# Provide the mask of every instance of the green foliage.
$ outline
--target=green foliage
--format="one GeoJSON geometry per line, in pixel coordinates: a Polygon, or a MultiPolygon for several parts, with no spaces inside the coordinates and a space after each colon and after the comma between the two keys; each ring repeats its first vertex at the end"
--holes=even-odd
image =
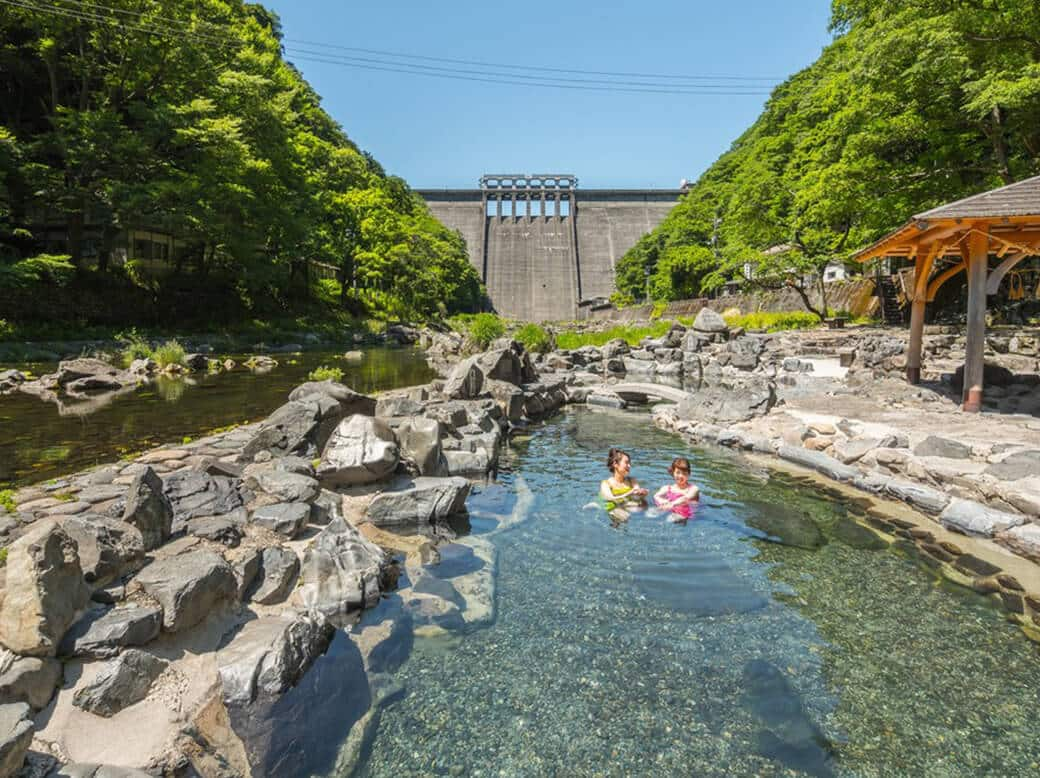
{"type": "Polygon", "coordinates": [[[486,348],[490,343],[504,335],[505,329],[503,321],[496,315],[492,313],[479,313],[472,317],[468,325],[468,335],[482,348],[486,348]]]}
{"type": "Polygon", "coordinates": [[[669,331],[673,323],[669,320],[658,320],[649,326],[619,325],[603,331],[569,332],[559,332],[556,336],[556,348],[570,350],[575,349],[588,345],[601,346],[614,339],[623,339],[630,345],[635,346],[645,337],[661,337],[669,331]]]}
{"type": "Polygon", "coordinates": [[[165,368],[172,365],[183,365],[185,361],[186,352],[183,346],[176,340],[167,340],[155,348],[151,356],[160,368],[165,368]]]}
{"type": "Polygon", "coordinates": [[[817,298],[826,288],[817,281],[827,263],[844,261],[854,252],[928,208],[1040,172],[1040,7],[1028,0],[982,2],[834,0],[832,26],[837,35],[817,61],[776,88],[759,118],[700,178],[666,219],[618,262],[618,293],[636,301],[645,297],[649,271],[651,297],[657,301],[696,296],[734,279],[750,289],[791,287],[801,293],[805,307],[823,318],[827,303],[817,298]]]}
{"type": "Polygon", "coordinates": [[[820,320],[816,315],[802,311],[792,311],[790,312],[761,312],[724,316],[727,325],[732,328],[739,327],[749,330],[763,330],[769,332],[798,329],[811,329],[820,326],[820,320]]]}
{"type": "Polygon", "coordinates": [[[513,334],[513,338],[522,344],[528,352],[537,353],[544,353],[552,350],[553,346],[553,336],[543,327],[534,323],[527,323],[522,326],[513,334]]]}
{"type": "Polygon", "coordinates": [[[121,360],[125,367],[129,367],[132,362],[139,359],[145,359],[154,358],[153,351],[150,345],[136,328],[132,328],[124,333],[118,333],[117,338],[123,345],[121,352],[121,360]]]}
{"type": "Polygon", "coordinates": [[[5,566],[8,556],[8,548],[3,546],[0,550],[0,566],[5,566]]]}
{"type": "Polygon", "coordinates": [[[344,373],[341,368],[322,365],[308,373],[308,381],[323,381],[330,380],[336,382],[342,381],[344,373]]]}
{"type": "Polygon", "coordinates": [[[7,510],[8,512],[13,513],[16,509],[16,504],[14,500],[14,491],[10,489],[0,490],[0,506],[7,510]]]}
{"type": "Polygon", "coordinates": [[[63,286],[70,282],[76,270],[66,255],[56,255],[40,254],[35,256],[9,263],[0,262],[0,288],[27,289],[37,284],[63,286]]]}
{"type": "Polygon", "coordinates": [[[653,320],[660,319],[667,307],[667,302],[661,301],[653,304],[649,319],[653,320]]]}
{"type": "Polygon", "coordinates": [[[0,340],[4,340],[12,338],[15,332],[15,326],[4,319],[0,319],[0,340]]]}

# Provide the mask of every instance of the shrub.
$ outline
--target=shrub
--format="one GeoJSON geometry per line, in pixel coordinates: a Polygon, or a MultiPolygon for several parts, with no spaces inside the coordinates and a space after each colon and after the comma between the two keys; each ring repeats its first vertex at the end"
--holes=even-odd
{"type": "Polygon", "coordinates": [[[811,329],[819,326],[821,322],[816,315],[803,311],[790,311],[786,312],[759,312],[733,316],[723,316],[729,327],[740,327],[748,329],[764,330],[768,332],[773,332],[796,329],[811,329]]]}
{"type": "Polygon", "coordinates": [[[469,325],[469,335],[480,347],[485,348],[493,341],[503,336],[505,332],[505,326],[499,317],[491,313],[481,313],[474,316],[469,325]]]}
{"type": "Polygon", "coordinates": [[[659,337],[668,332],[672,325],[670,320],[658,320],[650,326],[619,325],[603,331],[593,332],[562,332],[557,334],[555,339],[557,348],[569,350],[588,345],[601,346],[614,339],[623,339],[630,345],[635,346],[645,337],[659,337]]]}
{"type": "Polygon", "coordinates": [[[519,328],[514,335],[514,339],[522,344],[528,352],[543,353],[551,350],[553,346],[553,339],[550,333],[545,330],[542,326],[532,323],[528,323],[519,328]]]}
{"type": "Polygon", "coordinates": [[[0,320],[0,340],[7,340],[5,339],[13,338],[15,331],[14,325],[1,318],[0,320]]]}
{"type": "Polygon", "coordinates": [[[340,382],[344,375],[343,370],[337,367],[332,367],[323,365],[311,371],[308,375],[308,380],[313,381],[321,381],[330,380],[336,382],[340,382]]]}
{"type": "Polygon", "coordinates": [[[668,303],[664,301],[654,302],[649,318],[652,320],[659,320],[664,313],[667,307],[668,303]]]}
{"type": "Polygon", "coordinates": [[[116,339],[124,344],[121,352],[121,356],[124,366],[128,367],[135,360],[153,358],[153,351],[150,345],[139,332],[135,328],[131,328],[128,332],[118,334],[116,339]]]}
{"type": "Polygon", "coordinates": [[[43,254],[11,263],[0,263],[0,287],[17,288],[24,289],[41,282],[64,286],[74,277],[76,270],[67,255],[54,255],[43,254]]]}
{"type": "Polygon", "coordinates": [[[16,509],[16,504],[14,500],[14,492],[10,489],[0,490],[0,506],[7,510],[8,512],[13,513],[16,509]]]}
{"type": "Polygon", "coordinates": [[[184,347],[175,340],[170,340],[164,342],[153,351],[151,355],[160,368],[164,368],[168,366],[177,364],[180,365],[184,364],[186,353],[184,347]]]}
{"type": "Polygon", "coordinates": [[[5,566],[7,561],[8,553],[8,547],[0,548],[0,566],[5,566]]]}

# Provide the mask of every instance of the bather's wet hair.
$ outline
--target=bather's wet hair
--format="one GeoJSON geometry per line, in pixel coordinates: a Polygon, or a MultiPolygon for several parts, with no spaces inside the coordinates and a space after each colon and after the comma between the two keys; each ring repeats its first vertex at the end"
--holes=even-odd
{"type": "Polygon", "coordinates": [[[668,473],[674,476],[675,472],[678,471],[684,472],[688,476],[690,473],[691,469],[689,461],[687,459],[680,457],[676,457],[672,462],[668,469],[668,473]]]}
{"type": "Polygon", "coordinates": [[[623,458],[627,458],[631,459],[628,453],[619,448],[613,448],[612,446],[609,450],[606,462],[608,470],[609,470],[613,473],[616,466],[623,458]]]}

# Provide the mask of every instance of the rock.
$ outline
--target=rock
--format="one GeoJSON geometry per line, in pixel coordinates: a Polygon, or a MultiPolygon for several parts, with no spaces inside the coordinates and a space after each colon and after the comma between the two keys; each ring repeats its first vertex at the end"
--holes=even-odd
{"type": "Polygon", "coordinates": [[[933,435],[929,435],[913,449],[913,453],[918,456],[931,456],[952,459],[969,459],[971,455],[971,447],[951,439],[933,435]]]}
{"type": "Polygon", "coordinates": [[[495,399],[502,411],[504,417],[511,422],[519,421],[523,417],[524,399],[523,390],[513,384],[496,380],[490,379],[485,381],[484,389],[495,399]]]}
{"type": "Polygon", "coordinates": [[[415,417],[407,419],[398,426],[396,433],[401,458],[413,465],[415,472],[420,475],[438,475],[443,466],[443,460],[441,446],[441,426],[436,420],[422,417],[415,417]]]}
{"type": "Polygon", "coordinates": [[[218,543],[231,548],[237,547],[243,535],[243,526],[247,523],[248,515],[244,508],[240,508],[227,515],[202,517],[187,520],[185,528],[187,533],[191,535],[218,543]]]}
{"type": "Polygon", "coordinates": [[[393,473],[398,461],[398,447],[392,432],[385,422],[379,419],[357,415],[353,415],[339,424],[325,446],[317,472],[319,478],[326,486],[345,486],[369,483],[383,479],[393,473]]]}
{"type": "Polygon", "coordinates": [[[386,490],[376,495],[366,511],[366,519],[378,527],[398,525],[430,524],[462,511],[469,492],[469,483],[464,479],[456,477],[442,478],[419,477],[413,480],[399,479],[386,490]]]}
{"type": "Polygon", "coordinates": [[[459,362],[454,368],[444,384],[444,394],[451,399],[471,399],[479,396],[483,388],[484,376],[479,364],[482,355],[475,355],[459,362]]]}
{"type": "MultiPolygon", "coordinates": [[[[165,484],[150,467],[146,467],[136,475],[127,493],[123,521],[134,526],[140,531],[146,551],[154,549],[170,538],[174,509],[167,490],[171,489],[169,481],[165,484]]],[[[177,478],[171,477],[175,482],[177,478]]]]}
{"type": "Polygon", "coordinates": [[[239,587],[233,571],[220,554],[205,550],[189,552],[154,562],[143,569],[134,580],[142,586],[145,592],[159,602],[163,610],[163,629],[170,632],[184,630],[200,622],[213,610],[225,602],[235,601],[239,587]]]}
{"type": "Polygon", "coordinates": [[[22,657],[6,652],[0,661],[0,704],[4,705],[22,702],[26,703],[35,711],[42,710],[49,702],[62,677],[62,664],[54,658],[22,657]]]}
{"type": "Polygon", "coordinates": [[[610,341],[600,347],[600,352],[603,359],[607,360],[620,357],[630,352],[631,348],[627,342],[623,339],[618,338],[610,341]]]}
{"type": "Polygon", "coordinates": [[[973,501],[953,498],[939,516],[940,523],[944,526],[967,535],[993,537],[997,532],[1001,532],[1025,523],[1026,519],[1020,515],[1012,514],[990,508],[973,501]]]}
{"type": "Polygon", "coordinates": [[[321,614],[307,614],[298,616],[264,617],[247,623],[227,647],[218,653],[218,664],[224,702],[230,706],[242,706],[254,702],[260,693],[276,697],[289,689],[303,676],[317,658],[325,653],[336,631],[321,614]]]}
{"type": "Polygon", "coordinates": [[[354,527],[342,519],[337,519],[321,531],[304,553],[298,584],[293,594],[294,603],[329,616],[341,615],[353,610],[373,605],[378,600],[380,592],[380,577],[386,560],[383,551],[362,537],[354,527]]]}
{"type": "Polygon", "coordinates": [[[491,466],[491,462],[486,451],[482,448],[474,451],[466,450],[449,450],[441,452],[446,472],[448,476],[462,475],[485,474],[491,466]]]}
{"type": "Polygon", "coordinates": [[[89,591],[84,583],[75,541],[59,525],[47,523],[32,528],[8,547],[2,605],[0,605],[0,643],[18,654],[36,656],[53,656],[59,642],[80,608],[89,601],[89,591]]]}
{"type": "Polygon", "coordinates": [[[944,493],[920,484],[892,479],[886,485],[886,492],[895,497],[911,504],[927,513],[940,514],[950,501],[950,497],[944,493]]]}
{"type": "Polygon", "coordinates": [[[1014,481],[1034,476],[1040,475],[1040,450],[1025,450],[1012,453],[1003,458],[1000,462],[990,465],[985,472],[1000,480],[1007,481],[1014,481]]]}
{"type": "Polygon", "coordinates": [[[489,351],[481,355],[478,361],[478,366],[483,374],[484,380],[497,380],[506,382],[514,385],[518,385],[524,382],[521,360],[517,353],[511,349],[500,349],[489,351]]]}
{"type": "Polygon", "coordinates": [[[421,414],[424,409],[424,405],[406,393],[386,393],[380,395],[377,399],[376,407],[374,415],[381,418],[402,417],[412,416],[421,414]]]}
{"type": "Polygon", "coordinates": [[[22,702],[0,705],[0,776],[14,776],[21,769],[33,737],[33,725],[28,704],[22,702]]]}
{"type": "Polygon", "coordinates": [[[262,422],[253,436],[245,445],[240,456],[240,461],[255,461],[256,454],[268,452],[275,456],[295,454],[309,457],[322,449],[336,425],[345,415],[338,400],[323,392],[315,392],[300,399],[291,401],[276,409],[266,420],[262,422]]]}
{"type": "MultiPolygon", "coordinates": [[[[1005,387],[1015,382],[1015,374],[1006,368],[986,361],[984,367],[983,386],[988,387],[1005,387]]],[[[951,383],[953,390],[958,394],[962,393],[964,364],[960,364],[955,371],[951,383]]]]}
{"type": "Polygon", "coordinates": [[[162,621],[162,609],[154,605],[136,605],[88,612],[71,628],[62,641],[59,652],[63,656],[87,656],[97,658],[106,658],[118,654],[123,648],[148,644],[159,635],[162,621]]]}
{"type": "Polygon", "coordinates": [[[296,387],[289,395],[289,401],[301,401],[318,394],[330,397],[339,404],[341,411],[341,418],[356,414],[371,416],[376,414],[377,399],[359,393],[343,384],[330,380],[316,382],[307,382],[296,387]]]}
{"type": "Polygon", "coordinates": [[[259,489],[283,502],[311,502],[319,495],[321,488],[317,480],[311,476],[273,469],[260,473],[257,479],[259,489]]]}
{"type": "Polygon", "coordinates": [[[1013,481],[1005,481],[997,484],[998,493],[1002,496],[1004,500],[1017,509],[1031,516],[1040,516],[1040,476],[1033,476],[1013,481]]]}
{"type": "Polygon", "coordinates": [[[180,523],[193,518],[227,514],[242,506],[242,498],[232,479],[219,476],[211,476],[203,472],[194,470],[182,470],[168,476],[164,481],[164,493],[168,497],[173,510],[174,519],[180,523]]]}
{"type": "Polygon", "coordinates": [[[605,388],[597,388],[587,396],[585,401],[587,405],[619,409],[623,409],[627,407],[627,402],[618,394],[605,388]]]}
{"type": "Polygon", "coordinates": [[[776,403],[775,383],[764,379],[754,379],[730,386],[722,384],[702,388],[696,392],[688,394],[677,406],[678,417],[684,421],[705,421],[713,423],[730,425],[766,414],[776,403]]]}
{"type": "Polygon", "coordinates": [[[130,572],[138,570],[144,563],[145,544],[140,530],[129,523],[92,514],[85,514],[65,519],[62,523],[63,528],[76,543],[84,580],[93,585],[102,586],[130,572]]]}
{"type": "Polygon", "coordinates": [[[115,377],[96,375],[77,379],[69,383],[65,386],[65,390],[71,395],[82,393],[112,391],[120,389],[125,384],[115,377]]]}
{"type": "Polygon", "coordinates": [[[833,458],[824,453],[794,446],[782,445],[777,449],[777,453],[781,458],[801,465],[817,471],[835,480],[842,481],[851,481],[860,473],[854,468],[840,463],[833,458]]]}
{"type": "Polygon", "coordinates": [[[875,438],[855,438],[855,439],[836,442],[833,448],[832,455],[845,464],[851,464],[857,461],[870,451],[881,446],[882,440],[875,438]]]}
{"type": "Polygon", "coordinates": [[[136,376],[144,376],[152,374],[158,370],[158,364],[150,358],[134,359],[129,366],[128,372],[136,376]]]}
{"type": "Polygon", "coordinates": [[[1035,562],[1040,562],[1040,525],[1029,523],[1020,525],[998,533],[996,537],[996,541],[1010,550],[1035,562]]]}
{"type": "Polygon", "coordinates": [[[846,516],[838,519],[832,527],[831,532],[837,540],[853,548],[868,550],[878,550],[886,548],[888,544],[874,532],[868,528],[861,525],[851,518],[846,516]]]}
{"type": "Polygon", "coordinates": [[[295,537],[308,523],[311,510],[309,504],[300,502],[292,503],[278,503],[260,507],[252,514],[251,521],[254,525],[263,527],[288,538],[295,537]]]}
{"type": "Polygon", "coordinates": [[[117,377],[123,372],[115,367],[101,360],[92,358],[79,358],[77,359],[61,361],[58,366],[56,377],[57,384],[62,387],[81,379],[96,377],[117,377]]]}
{"type": "Polygon", "coordinates": [[[209,362],[208,358],[205,354],[197,353],[194,353],[185,355],[184,364],[189,370],[196,372],[204,372],[208,370],[209,366],[209,362]]]}
{"type": "Polygon", "coordinates": [[[123,709],[142,700],[147,696],[152,684],[167,667],[166,661],[138,649],[129,649],[117,658],[107,661],[92,682],[76,691],[72,701],[75,706],[100,716],[109,717],[123,709]]]}
{"type": "Polygon", "coordinates": [[[256,586],[248,599],[261,604],[272,604],[284,601],[291,593],[300,569],[300,561],[295,551],[284,547],[276,546],[264,549],[260,559],[260,568],[256,586]]]}
{"type": "Polygon", "coordinates": [[[718,313],[708,308],[703,308],[698,313],[692,326],[692,329],[698,332],[715,333],[726,333],[729,329],[722,316],[718,313]]]}

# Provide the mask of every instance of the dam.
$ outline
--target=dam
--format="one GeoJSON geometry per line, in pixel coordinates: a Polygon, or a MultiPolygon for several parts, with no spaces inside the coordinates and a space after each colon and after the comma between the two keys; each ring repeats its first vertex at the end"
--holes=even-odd
{"type": "Polygon", "coordinates": [[[530,175],[487,175],[481,176],[479,189],[417,189],[435,217],[451,229],[459,230],[466,242],[470,260],[486,286],[494,310],[505,317],[533,321],[555,321],[579,319],[589,304],[613,293],[616,262],[642,237],[659,224],[678,201],[684,189],[579,189],[576,176],[559,174],[530,175]]]}

